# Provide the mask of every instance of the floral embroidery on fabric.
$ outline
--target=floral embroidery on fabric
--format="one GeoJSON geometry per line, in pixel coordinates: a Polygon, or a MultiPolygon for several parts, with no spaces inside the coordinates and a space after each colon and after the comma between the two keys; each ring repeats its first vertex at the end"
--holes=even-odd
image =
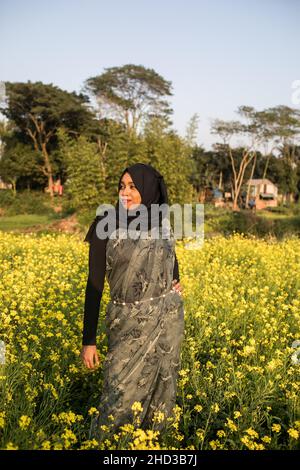
{"type": "MultiPolygon", "coordinates": [[[[174,238],[168,239],[124,239],[119,243],[112,239],[108,240],[106,249],[107,267],[106,275],[110,288],[111,297],[129,304],[114,304],[111,300],[107,306],[105,322],[108,341],[108,351],[103,366],[103,386],[98,406],[99,414],[92,418],[90,430],[90,438],[101,439],[101,424],[113,425],[107,416],[114,415],[114,428],[132,420],[133,416],[131,406],[135,401],[140,401],[143,408],[140,427],[144,429],[153,426],[152,419],[154,411],[164,410],[166,418],[170,416],[176,401],[177,385],[177,375],[180,368],[180,350],[184,334],[184,309],[183,300],[179,294],[171,291],[173,267],[175,259],[174,238]],[[133,302],[140,300],[148,300],[137,305],[133,302]],[[168,292],[165,296],[161,295],[168,292]]],[[[155,423],[153,428],[162,431],[167,423],[164,419],[159,423],[155,423]]]]}

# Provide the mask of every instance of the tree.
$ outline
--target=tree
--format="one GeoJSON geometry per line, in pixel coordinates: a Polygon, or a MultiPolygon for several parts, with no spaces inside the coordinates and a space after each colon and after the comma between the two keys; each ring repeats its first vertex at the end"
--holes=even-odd
{"type": "Polygon", "coordinates": [[[192,201],[193,193],[193,188],[189,181],[189,177],[192,173],[193,163],[191,156],[191,149],[187,144],[185,140],[180,138],[174,131],[170,129],[167,121],[162,118],[152,118],[147,124],[144,130],[144,137],[146,145],[147,157],[146,163],[153,165],[159,171],[163,174],[165,180],[167,185],[170,204],[177,203],[182,204],[187,203],[192,201]]]}
{"type": "Polygon", "coordinates": [[[104,182],[101,172],[97,150],[97,145],[93,142],[89,142],[86,136],[80,136],[77,138],[71,138],[67,133],[65,129],[61,128],[57,132],[57,136],[59,140],[59,148],[66,165],[67,179],[65,185],[65,191],[73,208],[83,211],[95,208],[105,199],[104,182]]]}
{"type": "MultiPolygon", "coordinates": [[[[297,166],[297,158],[296,151],[299,144],[300,128],[300,111],[283,105],[270,108],[264,111],[263,115],[265,126],[265,137],[273,140],[273,149],[276,149],[283,158],[289,183],[286,187],[287,196],[289,200],[293,199],[295,193],[297,189],[297,173],[295,170],[297,166]]],[[[270,152],[266,164],[264,175],[265,178],[271,152],[270,152]]]]}
{"type": "Polygon", "coordinates": [[[46,85],[41,82],[32,83],[29,81],[26,83],[15,83],[5,82],[8,98],[8,102],[7,106],[0,109],[4,115],[15,123],[16,130],[22,133],[27,141],[32,143],[35,150],[43,156],[43,163],[40,168],[48,180],[50,196],[53,197],[53,162],[51,158],[51,150],[56,142],[56,133],[59,126],[63,126],[68,130],[70,134],[77,135],[92,121],[93,117],[88,109],[84,105],[89,99],[82,94],[78,95],[74,92],[70,93],[50,84],[46,85]]]}
{"type": "Polygon", "coordinates": [[[217,187],[221,190],[226,190],[230,185],[232,171],[225,151],[221,146],[216,146],[211,150],[207,151],[201,146],[196,145],[193,149],[192,156],[194,162],[195,168],[189,179],[196,189],[198,193],[206,187],[210,187],[212,188],[217,187]]]}
{"type": "Polygon", "coordinates": [[[198,129],[199,116],[196,112],[191,118],[188,123],[186,130],[185,140],[190,147],[194,147],[196,144],[198,129]]]}
{"type": "Polygon", "coordinates": [[[255,157],[258,148],[264,140],[266,131],[263,116],[261,112],[255,111],[253,107],[245,106],[239,106],[237,113],[246,121],[245,123],[238,121],[226,121],[215,119],[212,124],[212,133],[218,135],[222,138],[223,142],[221,146],[216,143],[216,147],[220,148],[222,147],[229,157],[232,169],[232,176],[233,210],[238,210],[238,200],[244,178],[246,168],[255,157]],[[242,159],[238,162],[234,159],[233,152],[233,148],[231,144],[232,136],[246,135],[249,139],[249,143],[243,146],[242,159]]]}
{"type": "Polygon", "coordinates": [[[37,163],[39,155],[37,155],[35,150],[34,150],[28,145],[23,144],[19,142],[13,145],[13,146],[5,148],[1,159],[0,160],[0,171],[1,179],[6,183],[11,183],[12,185],[14,195],[16,195],[17,187],[17,181],[21,178],[31,177],[34,173],[37,174],[38,172],[38,167],[37,163]]]}
{"type": "Polygon", "coordinates": [[[163,116],[167,117],[171,115],[172,111],[168,102],[163,98],[172,95],[171,90],[171,82],[167,81],[152,69],[146,68],[141,65],[128,64],[121,67],[116,67],[106,68],[103,74],[87,79],[84,86],[84,90],[91,94],[96,100],[99,106],[98,113],[99,118],[106,117],[110,117],[124,123],[129,134],[135,133],[142,127],[146,120],[154,116],[163,116]]]}

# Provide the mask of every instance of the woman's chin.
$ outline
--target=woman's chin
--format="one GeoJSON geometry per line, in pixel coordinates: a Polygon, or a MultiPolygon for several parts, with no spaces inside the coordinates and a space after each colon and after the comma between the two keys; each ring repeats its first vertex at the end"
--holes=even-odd
{"type": "Polygon", "coordinates": [[[127,208],[129,210],[133,210],[135,209],[140,205],[136,203],[132,203],[128,205],[127,208]]]}
{"type": "Polygon", "coordinates": [[[128,204],[127,202],[121,201],[122,206],[126,209],[128,209],[130,207],[130,203],[128,204]]]}

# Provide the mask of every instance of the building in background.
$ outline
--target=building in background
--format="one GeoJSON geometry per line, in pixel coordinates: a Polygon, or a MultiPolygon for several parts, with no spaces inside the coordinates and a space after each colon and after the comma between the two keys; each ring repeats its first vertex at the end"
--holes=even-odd
{"type": "Polygon", "coordinates": [[[252,179],[247,181],[246,184],[247,188],[249,184],[249,199],[254,198],[256,203],[256,209],[258,210],[263,209],[267,207],[276,207],[278,204],[278,187],[268,179],[252,179]]]}

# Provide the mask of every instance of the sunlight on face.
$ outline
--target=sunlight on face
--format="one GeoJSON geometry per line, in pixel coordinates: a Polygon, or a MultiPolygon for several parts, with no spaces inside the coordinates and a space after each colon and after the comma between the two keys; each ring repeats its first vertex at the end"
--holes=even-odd
{"type": "Polygon", "coordinates": [[[127,209],[131,209],[136,208],[140,203],[141,205],[141,195],[135,185],[129,173],[126,172],[123,176],[121,180],[120,190],[119,191],[119,195],[122,205],[127,209]]]}

